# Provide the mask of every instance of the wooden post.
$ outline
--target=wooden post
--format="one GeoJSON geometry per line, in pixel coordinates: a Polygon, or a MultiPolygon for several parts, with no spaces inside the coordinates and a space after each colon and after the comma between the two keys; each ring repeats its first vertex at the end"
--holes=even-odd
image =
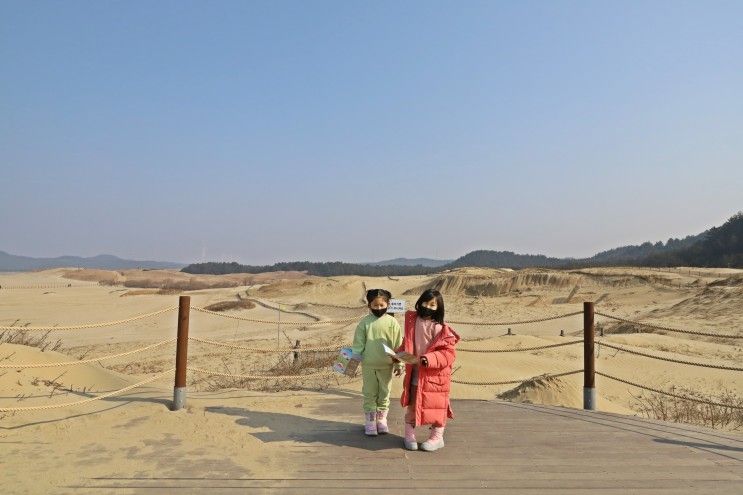
{"type": "Polygon", "coordinates": [[[295,351],[293,353],[293,362],[295,365],[299,362],[300,358],[300,353],[298,349],[300,348],[300,340],[296,340],[295,343],[294,347],[295,351]]]}
{"type": "Polygon", "coordinates": [[[177,334],[176,363],[173,406],[172,410],[176,411],[182,409],[186,404],[187,355],[188,347],[189,316],[190,312],[190,296],[180,296],[179,301],[178,324],[177,334]]]}
{"type": "Polygon", "coordinates": [[[594,302],[584,302],[584,384],[583,397],[584,409],[589,410],[596,410],[595,372],[594,339],[594,302]]]}
{"type": "Polygon", "coordinates": [[[277,348],[278,350],[281,346],[280,341],[280,334],[281,316],[281,312],[280,303],[278,304],[277,313],[278,318],[277,321],[277,348]]]}

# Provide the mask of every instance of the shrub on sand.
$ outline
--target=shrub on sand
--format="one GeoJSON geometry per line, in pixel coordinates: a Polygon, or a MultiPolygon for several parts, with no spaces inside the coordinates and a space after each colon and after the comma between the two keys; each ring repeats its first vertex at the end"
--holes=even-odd
{"type": "Polygon", "coordinates": [[[698,402],[694,400],[682,399],[652,392],[645,392],[634,397],[633,408],[642,414],[649,418],[682,423],[696,424],[714,428],[739,430],[743,427],[743,397],[728,389],[723,389],[717,394],[708,395],[683,388],[673,388],[672,393],[707,402],[698,402]],[[708,402],[713,402],[721,405],[708,404],[708,402]]]}

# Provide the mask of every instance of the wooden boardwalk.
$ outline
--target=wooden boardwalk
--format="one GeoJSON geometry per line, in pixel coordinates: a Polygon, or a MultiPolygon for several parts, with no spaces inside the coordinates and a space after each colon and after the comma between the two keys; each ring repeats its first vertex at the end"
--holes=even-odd
{"type": "MultiPolygon", "coordinates": [[[[211,459],[212,467],[194,461],[193,470],[184,465],[180,474],[163,477],[98,477],[67,488],[82,493],[261,493],[272,494],[389,493],[466,494],[473,493],[554,494],[594,493],[605,494],[739,494],[743,493],[743,435],[610,414],[554,407],[491,401],[460,400],[452,402],[457,418],[448,425],[445,449],[434,453],[404,451],[401,447],[401,408],[393,408],[391,415],[392,434],[375,438],[364,438],[359,422],[358,400],[330,400],[321,407],[322,419],[303,417],[297,429],[297,412],[276,413],[256,412],[233,406],[207,407],[208,413],[235,417],[235,427],[259,427],[266,431],[252,433],[268,448],[282,448],[287,474],[276,476],[220,469],[220,459],[211,459]],[[290,415],[295,427],[285,428],[290,415]]],[[[427,433],[420,428],[420,439],[427,433]]]]}

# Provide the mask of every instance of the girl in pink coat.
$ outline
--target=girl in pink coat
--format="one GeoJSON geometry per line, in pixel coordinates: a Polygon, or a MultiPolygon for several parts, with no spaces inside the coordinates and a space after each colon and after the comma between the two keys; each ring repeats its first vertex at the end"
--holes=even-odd
{"type": "Polygon", "coordinates": [[[406,407],[404,447],[409,450],[417,450],[418,446],[415,434],[415,427],[421,425],[431,425],[430,438],[419,446],[421,450],[434,451],[444,447],[443,435],[447,419],[453,418],[449,397],[452,366],[455,359],[455,346],[460,339],[456,332],[444,322],[444,301],[440,292],[429,288],[420,297],[415,305],[415,311],[406,312],[403,342],[399,350],[412,354],[417,358],[414,364],[407,364],[401,401],[402,406],[406,407]]]}

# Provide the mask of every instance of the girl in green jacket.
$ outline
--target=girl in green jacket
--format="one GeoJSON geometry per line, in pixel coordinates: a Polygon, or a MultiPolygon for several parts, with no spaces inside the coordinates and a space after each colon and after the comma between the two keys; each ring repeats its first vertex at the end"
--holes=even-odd
{"type": "Polygon", "coordinates": [[[365,419],[365,435],[372,436],[388,433],[387,417],[390,401],[390,385],[392,380],[393,368],[403,366],[398,363],[394,363],[390,356],[385,352],[384,348],[397,349],[402,344],[402,333],[400,325],[394,317],[386,313],[392,295],[389,291],[382,289],[367,290],[366,298],[371,313],[360,321],[355,331],[352,349],[354,359],[361,361],[363,384],[362,388],[365,419]]]}

